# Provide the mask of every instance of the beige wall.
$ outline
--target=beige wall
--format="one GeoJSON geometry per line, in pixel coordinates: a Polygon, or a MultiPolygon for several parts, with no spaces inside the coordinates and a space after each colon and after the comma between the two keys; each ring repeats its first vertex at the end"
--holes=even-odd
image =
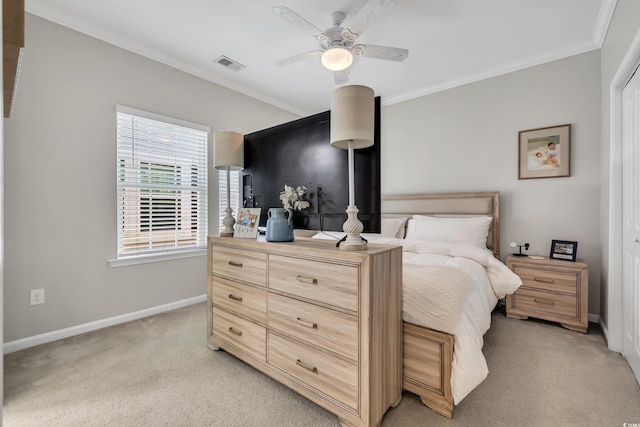
{"type": "MultiPolygon", "coordinates": [[[[27,48],[13,117],[5,122],[6,259],[5,280],[5,340],[10,341],[204,294],[206,264],[204,257],[112,269],[107,261],[115,257],[115,103],[119,103],[208,125],[246,133],[295,119],[294,115],[27,14],[27,48]],[[46,288],[46,304],[32,307],[28,305],[29,289],[46,288]]],[[[601,240],[600,51],[595,51],[382,108],[382,190],[383,194],[427,192],[498,190],[501,194],[501,233],[502,259],[510,252],[510,241],[530,242],[532,254],[548,255],[551,239],[577,240],[579,256],[590,264],[589,313],[600,313],[601,240]],[[572,123],[572,172],[569,178],[517,180],[517,131],[567,123],[572,123]]],[[[216,172],[210,175],[210,230],[217,231],[216,172]]]]}
{"type": "MultiPolygon", "coordinates": [[[[204,256],[194,258],[115,268],[110,267],[108,260],[116,257],[116,171],[115,104],[125,105],[210,126],[212,130],[227,129],[248,133],[298,118],[292,114],[31,15],[26,16],[26,46],[13,117],[5,121],[5,252],[4,291],[5,341],[11,341],[206,294],[206,261],[204,256]],[[29,289],[45,288],[45,305],[29,306],[29,289]]],[[[210,172],[210,232],[217,233],[217,172],[210,172]]]]}
{"type": "MultiPolygon", "coordinates": [[[[602,104],[601,108],[602,138],[601,154],[602,160],[601,189],[601,243],[603,250],[601,296],[601,311],[604,324],[609,326],[609,292],[615,287],[621,287],[621,283],[609,283],[608,278],[609,270],[608,259],[611,248],[609,248],[609,213],[610,181],[609,176],[611,171],[610,162],[610,112],[610,86],[614,77],[621,65],[622,61],[630,47],[631,43],[640,30],[640,3],[636,0],[618,0],[601,52],[601,76],[602,104]]],[[[621,306],[612,308],[622,310],[621,306]]]]}
{"type": "Polygon", "coordinates": [[[382,112],[382,194],[406,193],[499,190],[501,195],[501,255],[503,260],[511,250],[509,242],[531,243],[529,254],[548,255],[552,239],[578,241],[578,255],[589,264],[589,313],[598,314],[600,310],[600,293],[599,284],[601,260],[600,238],[600,52],[594,51],[385,107],[382,112]],[[557,125],[572,124],[571,176],[562,178],[518,180],[518,131],[557,125]]]}

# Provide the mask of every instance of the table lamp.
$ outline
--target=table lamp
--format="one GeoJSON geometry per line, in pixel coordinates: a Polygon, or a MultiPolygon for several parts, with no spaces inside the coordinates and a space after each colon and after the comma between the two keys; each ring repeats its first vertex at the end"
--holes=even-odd
{"type": "Polygon", "coordinates": [[[220,233],[220,237],[233,237],[235,220],[232,214],[232,210],[230,204],[230,171],[236,171],[244,169],[244,136],[238,133],[229,131],[216,131],[214,137],[214,167],[219,170],[226,170],[227,176],[227,203],[226,214],[223,220],[224,229],[220,233]]]}
{"type": "Polygon", "coordinates": [[[334,147],[348,150],[349,186],[349,204],[346,211],[347,219],[343,225],[343,231],[347,234],[339,244],[340,249],[350,251],[367,250],[367,242],[359,235],[363,230],[363,225],[357,217],[358,210],[355,203],[354,190],[354,150],[369,147],[374,144],[374,122],[375,118],[374,91],[369,87],[358,85],[347,85],[337,89],[332,93],[331,104],[330,143],[334,147]]]}

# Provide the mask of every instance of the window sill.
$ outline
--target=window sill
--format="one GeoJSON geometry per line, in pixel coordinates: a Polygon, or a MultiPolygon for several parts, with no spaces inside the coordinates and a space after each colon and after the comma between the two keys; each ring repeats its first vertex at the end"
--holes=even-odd
{"type": "Polygon", "coordinates": [[[195,257],[206,256],[207,250],[205,249],[196,249],[192,250],[177,252],[135,256],[124,258],[109,260],[111,267],[119,267],[165,261],[188,258],[195,257]]]}

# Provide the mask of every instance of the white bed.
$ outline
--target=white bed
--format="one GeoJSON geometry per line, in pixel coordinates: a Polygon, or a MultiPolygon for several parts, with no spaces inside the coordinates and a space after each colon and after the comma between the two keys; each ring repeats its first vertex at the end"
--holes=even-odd
{"type": "Polygon", "coordinates": [[[382,196],[383,226],[382,235],[363,235],[372,243],[403,245],[404,388],[419,395],[424,403],[438,413],[451,417],[455,406],[488,376],[488,368],[482,351],[483,337],[491,324],[491,312],[500,298],[515,291],[521,283],[520,279],[499,261],[499,194],[495,192],[382,196]]]}

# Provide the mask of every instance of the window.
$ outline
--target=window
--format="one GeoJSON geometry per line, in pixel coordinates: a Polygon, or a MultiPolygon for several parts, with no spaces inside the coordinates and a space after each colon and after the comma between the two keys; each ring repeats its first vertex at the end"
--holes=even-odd
{"type": "Polygon", "coordinates": [[[174,253],[206,248],[207,224],[207,163],[208,127],[117,105],[117,125],[118,259],[137,257],[147,255],[174,253]]]}
{"type": "MultiPolygon", "coordinates": [[[[224,229],[223,220],[226,215],[227,199],[227,174],[226,170],[218,170],[219,178],[219,195],[218,199],[219,201],[219,230],[224,229]]],[[[232,216],[236,219],[240,208],[240,181],[241,171],[230,171],[230,180],[231,184],[230,191],[230,205],[233,210],[232,216]]]]}

